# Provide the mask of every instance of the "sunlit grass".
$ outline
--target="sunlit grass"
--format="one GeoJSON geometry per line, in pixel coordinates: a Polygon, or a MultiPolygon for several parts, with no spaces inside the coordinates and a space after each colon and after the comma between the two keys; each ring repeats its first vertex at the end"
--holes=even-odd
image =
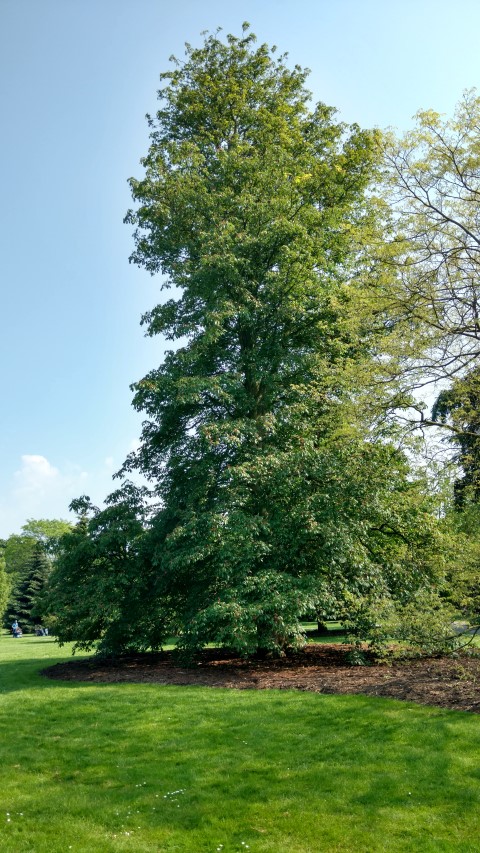
{"type": "Polygon", "coordinates": [[[335,621],[328,621],[326,624],[328,630],[324,633],[318,634],[318,622],[306,622],[302,623],[302,627],[305,632],[306,638],[308,643],[331,644],[340,644],[346,642],[346,633],[341,622],[335,621]]]}
{"type": "Polygon", "coordinates": [[[356,696],[326,696],[290,691],[243,691],[134,684],[101,685],[54,682],[40,677],[38,669],[68,654],[47,638],[24,637],[18,641],[4,635],[0,640],[0,721],[2,760],[0,764],[0,850],[21,853],[102,853],[106,851],[208,853],[221,849],[222,853],[290,853],[404,851],[477,853],[480,830],[479,716],[356,696]]]}

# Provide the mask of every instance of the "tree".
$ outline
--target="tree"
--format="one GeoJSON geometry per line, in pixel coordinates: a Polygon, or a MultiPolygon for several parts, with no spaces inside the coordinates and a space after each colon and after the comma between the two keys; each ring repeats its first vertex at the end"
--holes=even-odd
{"type": "Polygon", "coordinates": [[[61,538],[72,529],[72,524],[66,520],[60,519],[28,519],[26,523],[22,526],[22,535],[32,539],[43,544],[45,552],[53,560],[58,553],[60,546],[61,538]]]}
{"type": "Polygon", "coordinates": [[[23,630],[29,631],[41,621],[35,609],[38,600],[46,584],[50,570],[50,564],[41,543],[37,542],[22,575],[17,580],[13,587],[6,609],[6,621],[9,626],[16,617],[23,630]]]}
{"type": "Polygon", "coordinates": [[[5,540],[1,540],[0,543],[0,614],[4,612],[10,592],[11,586],[11,581],[7,574],[5,567],[5,560],[4,556],[5,548],[5,540]]]}
{"type": "Polygon", "coordinates": [[[78,515],[77,525],[63,538],[61,551],[41,600],[43,613],[53,614],[49,619],[52,629],[61,642],[76,640],[80,648],[90,648],[99,638],[103,638],[102,650],[106,653],[157,648],[164,637],[163,624],[158,621],[155,582],[155,568],[144,554],[145,529],[148,515],[147,490],[127,484],[107,499],[107,508],[101,512],[85,497],[73,501],[71,507],[78,515]]]}
{"type": "Polygon", "coordinates": [[[449,389],[442,391],[438,396],[432,411],[432,420],[449,427],[448,443],[455,448],[454,458],[463,473],[454,482],[455,507],[462,510],[468,504],[480,502],[480,368],[476,368],[463,377],[454,381],[449,389]]]}
{"type": "Polygon", "coordinates": [[[88,647],[99,636],[105,651],[157,646],[174,633],[184,650],[192,651],[211,641],[248,653],[261,649],[282,650],[301,641],[300,616],[314,609],[346,611],[360,596],[367,604],[386,597],[402,597],[435,579],[435,529],[421,485],[411,476],[404,455],[383,443],[355,412],[358,387],[378,343],[355,303],[369,264],[360,251],[359,236],[374,216],[367,191],[375,169],[378,135],[335,122],[333,109],[322,104],[311,108],[302,68],[291,69],[264,44],[257,48],[246,24],[242,37],[209,35],[200,49],[187,46],[186,60],[162,76],[161,107],[151,123],[151,146],[144,161],[145,177],[130,182],[137,207],[126,219],[136,226],[136,248],[131,261],[166,276],[163,287],[176,287],[176,297],[158,305],[143,318],[149,335],[162,333],[178,346],[135,387],[134,406],[146,414],[140,449],[128,458],[122,472],[139,471],[150,480],[155,506],[129,484],[111,497],[107,511],[90,507],[79,528],[67,538],[51,582],[51,603],[57,614],[57,635],[88,647]]]}
{"type": "MultiPolygon", "coordinates": [[[[42,551],[47,558],[48,573],[59,551],[62,536],[73,527],[68,521],[53,519],[29,519],[22,527],[22,533],[9,536],[4,542],[3,552],[6,572],[9,579],[9,586],[12,591],[12,596],[16,595],[15,591],[23,584],[31,568],[32,561],[38,552],[37,545],[41,546],[42,551]]],[[[0,612],[3,616],[3,623],[7,628],[11,621],[9,612],[5,612],[5,605],[0,608],[0,612]]]]}
{"type": "Polygon", "coordinates": [[[380,253],[384,263],[395,271],[395,278],[390,277],[384,295],[384,308],[390,324],[399,323],[404,344],[403,355],[406,363],[425,379],[443,379],[465,374],[477,365],[480,354],[480,238],[478,228],[478,215],[480,199],[480,97],[472,90],[465,92],[452,119],[447,120],[432,110],[418,112],[416,128],[397,140],[392,136],[385,146],[387,205],[393,211],[390,220],[391,237],[380,253]]]}
{"type": "Polygon", "coordinates": [[[454,551],[449,562],[450,596],[455,605],[477,621],[480,613],[480,537],[479,532],[480,510],[480,369],[476,367],[464,376],[453,381],[450,387],[439,394],[432,411],[432,421],[441,423],[448,428],[446,441],[454,451],[450,464],[454,466],[454,473],[451,478],[453,498],[445,513],[444,523],[453,539],[454,551]]]}
{"type": "Polygon", "coordinates": [[[4,550],[6,570],[8,574],[14,577],[21,573],[31,557],[35,547],[35,540],[20,534],[12,534],[5,542],[5,552],[4,550]]]}

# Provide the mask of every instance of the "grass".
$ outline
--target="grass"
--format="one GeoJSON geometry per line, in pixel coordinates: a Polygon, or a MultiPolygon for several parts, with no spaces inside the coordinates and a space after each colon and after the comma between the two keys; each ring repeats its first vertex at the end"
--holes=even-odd
{"type": "Polygon", "coordinates": [[[328,630],[324,633],[318,634],[318,622],[306,622],[302,623],[302,627],[306,634],[307,643],[324,644],[340,644],[345,642],[347,634],[343,627],[342,623],[335,621],[329,621],[325,623],[328,630]]]}
{"type": "Polygon", "coordinates": [[[5,635],[0,638],[0,851],[22,853],[103,853],[108,851],[206,853],[323,853],[374,853],[380,851],[427,853],[476,853],[479,849],[480,819],[479,716],[357,696],[329,696],[287,691],[245,691],[124,684],[104,685],[53,682],[39,676],[39,668],[68,655],[49,638],[24,637],[16,641],[5,635]]]}

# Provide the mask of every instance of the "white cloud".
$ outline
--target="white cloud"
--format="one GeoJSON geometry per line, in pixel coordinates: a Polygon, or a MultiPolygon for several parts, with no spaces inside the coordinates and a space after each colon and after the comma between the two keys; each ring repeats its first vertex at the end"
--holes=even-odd
{"type": "MultiPolygon", "coordinates": [[[[99,459],[97,464],[92,470],[86,471],[78,465],[68,462],[58,465],[53,464],[46,456],[38,454],[23,454],[20,459],[20,465],[10,474],[10,479],[0,476],[0,492],[0,537],[6,537],[19,531],[28,518],[61,518],[75,520],[68,508],[73,499],[87,493],[92,500],[93,504],[101,507],[106,496],[119,487],[119,482],[111,479],[117,465],[113,456],[107,456],[99,459]]],[[[130,443],[129,451],[135,449],[140,444],[135,440],[130,443]]],[[[145,481],[139,476],[135,475],[130,478],[140,483],[145,481]]]]}
{"type": "Polygon", "coordinates": [[[19,499],[38,498],[42,498],[59,484],[61,477],[60,473],[44,456],[38,455],[24,455],[21,457],[22,467],[14,473],[14,478],[16,485],[12,494],[19,499]]]}
{"type": "Polygon", "coordinates": [[[60,468],[51,463],[45,456],[37,454],[26,454],[21,456],[19,468],[14,472],[9,483],[4,483],[3,498],[0,504],[0,536],[4,537],[18,531],[28,518],[72,518],[68,508],[72,499],[86,493],[90,494],[94,500],[103,499],[112,489],[110,471],[104,468],[99,474],[91,474],[76,465],[69,463],[60,468]]]}

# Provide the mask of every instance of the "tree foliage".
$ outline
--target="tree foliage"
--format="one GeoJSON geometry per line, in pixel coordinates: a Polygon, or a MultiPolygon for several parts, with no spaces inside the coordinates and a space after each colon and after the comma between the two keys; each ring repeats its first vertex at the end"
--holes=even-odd
{"type": "Polygon", "coordinates": [[[22,526],[22,536],[42,543],[46,554],[51,558],[55,558],[59,550],[62,537],[71,530],[72,526],[71,522],[61,519],[28,519],[26,523],[22,526]]]}
{"type": "Polygon", "coordinates": [[[447,120],[432,110],[418,112],[416,128],[397,140],[392,136],[385,148],[387,203],[390,210],[390,238],[381,252],[385,264],[395,272],[385,292],[385,308],[390,323],[401,322],[404,359],[425,377],[442,379],[464,374],[478,363],[480,352],[479,282],[480,278],[480,239],[478,225],[480,194],[480,99],[474,89],[465,93],[452,119],[447,120]]]}
{"type": "MultiPolygon", "coordinates": [[[[59,551],[62,536],[73,527],[68,521],[53,519],[30,519],[22,526],[20,534],[13,534],[6,539],[2,541],[2,553],[4,565],[8,580],[8,597],[3,601],[0,593],[0,613],[3,617],[3,624],[8,627],[11,623],[12,612],[16,610],[19,605],[19,596],[22,601],[30,582],[26,580],[31,571],[32,562],[38,561],[40,553],[46,558],[41,560],[42,566],[48,576],[52,565],[59,551]]],[[[24,611],[30,613],[34,605],[34,593],[35,583],[27,594],[29,604],[24,611]]],[[[44,583],[42,579],[38,590],[43,589],[44,583]]],[[[29,615],[28,621],[32,623],[29,615]]]]}
{"type": "Polygon", "coordinates": [[[33,553],[35,546],[35,539],[20,534],[13,534],[5,540],[4,558],[5,556],[5,565],[7,573],[12,576],[18,576],[23,570],[33,553]]]}
{"type": "Polygon", "coordinates": [[[146,491],[128,484],[107,499],[107,508],[102,511],[92,505],[88,498],[80,498],[72,503],[72,508],[78,515],[78,524],[62,539],[62,549],[51,575],[41,603],[44,613],[54,614],[51,627],[61,641],[75,640],[80,648],[90,648],[99,638],[103,638],[103,650],[108,653],[135,649],[158,648],[161,644],[159,638],[164,636],[163,626],[156,621],[157,609],[155,598],[155,569],[147,558],[144,541],[148,510],[145,499],[146,491]]]}
{"type": "Polygon", "coordinates": [[[454,458],[462,471],[454,483],[455,506],[460,509],[471,503],[479,504],[480,500],[480,368],[476,368],[463,377],[454,381],[449,388],[439,394],[432,410],[432,421],[446,425],[449,429],[448,442],[454,450],[454,458]]]}
{"type": "Polygon", "coordinates": [[[454,469],[449,479],[452,487],[452,498],[445,514],[444,524],[453,541],[452,556],[449,562],[450,598],[463,614],[478,622],[480,615],[480,456],[480,371],[478,367],[469,371],[465,376],[458,378],[446,389],[439,394],[432,411],[432,420],[447,427],[447,436],[444,440],[452,450],[450,465],[454,469]]]}
{"type": "Polygon", "coordinates": [[[5,542],[3,539],[0,543],[0,614],[4,612],[9,596],[11,588],[11,580],[6,572],[4,552],[5,552],[5,542]]]}
{"type": "Polygon", "coordinates": [[[35,624],[40,624],[40,615],[36,609],[37,604],[44,589],[50,572],[50,564],[41,542],[36,542],[26,565],[14,583],[7,605],[5,615],[6,624],[10,625],[14,619],[18,620],[23,630],[29,631],[33,630],[35,624]]]}

